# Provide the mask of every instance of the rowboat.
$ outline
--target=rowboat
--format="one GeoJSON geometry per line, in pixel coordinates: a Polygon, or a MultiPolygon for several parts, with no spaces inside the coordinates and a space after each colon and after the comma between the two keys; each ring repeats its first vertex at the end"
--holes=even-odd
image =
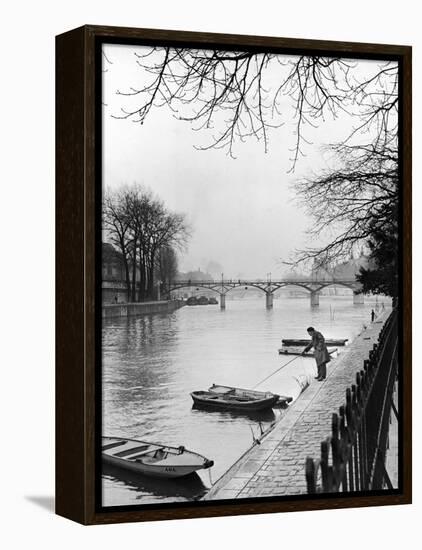
{"type": "Polygon", "coordinates": [[[214,463],[210,460],[199,454],[188,450],[183,446],[175,447],[120,437],[102,437],[102,458],[105,463],[114,466],[126,469],[130,471],[149,476],[165,478],[176,478],[188,475],[198,470],[212,467],[214,463]]]}
{"type": "Polygon", "coordinates": [[[269,395],[273,395],[278,397],[276,404],[285,404],[290,403],[293,399],[292,397],[282,396],[275,394],[271,392],[266,392],[257,390],[253,390],[235,387],[214,384],[207,390],[214,393],[226,393],[234,390],[237,394],[244,395],[254,397],[264,397],[269,395]]]}
{"type": "MultiPolygon", "coordinates": [[[[314,355],[313,351],[308,351],[305,353],[303,353],[303,348],[296,346],[286,346],[286,347],[279,348],[278,353],[282,355],[294,355],[299,356],[303,355],[306,356],[313,357],[314,355]]],[[[337,348],[330,348],[332,347],[328,348],[328,352],[330,355],[336,352],[337,352],[337,348]]]]}
{"type": "MultiPolygon", "coordinates": [[[[285,346],[305,346],[309,345],[310,341],[310,339],[283,339],[282,341],[282,345],[285,346]]],[[[348,341],[348,339],[325,339],[325,344],[328,346],[345,346],[348,341]]]]}
{"type": "MultiPolygon", "coordinates": [[[[279,403],[280,396],[269,392],[265,392],[235,387],[219,385],[214,384],[206,391],[195,391],[190,394],[196,406],[207,407],[229,410],[246,411],[255,411],[268,409],[279,403]]],[[[283,398],[287,400],[292,398],[283,398]]]]}

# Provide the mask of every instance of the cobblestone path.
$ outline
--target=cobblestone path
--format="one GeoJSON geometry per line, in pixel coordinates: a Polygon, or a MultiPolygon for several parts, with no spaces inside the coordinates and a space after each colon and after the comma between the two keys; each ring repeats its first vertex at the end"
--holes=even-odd
{"type": "Polygon", "coordinates": [[[204,500],[244,498],[287,495],[306,493],[305,462],[307,456],[319,457],[321,441],[330,435],[332,413],[337,412],[340,406],[344,404],[346,399],[345,392],[356,380],[356,373],[363,368],[363,361],[368,358],[369,352],[377,341],[379,333],[388,314],[386,312],[365,330],[335,359],[328,365],[326,382],[313,381],[308,389],[288,409],[281,420],[269,434],[263,438],[261,444],[255,446],[244,454],[216,483],[206,496],[204,500]]]}

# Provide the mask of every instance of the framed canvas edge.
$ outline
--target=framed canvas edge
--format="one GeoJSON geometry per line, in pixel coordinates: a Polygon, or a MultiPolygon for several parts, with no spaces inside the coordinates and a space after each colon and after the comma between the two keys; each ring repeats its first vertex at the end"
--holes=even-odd
{"type": "Polygon", "coordinates": [[[95,524],[298,511],[401,504],[410,504],[412,499],[411,423],[411,218],[411,46],[402,46],[204,33],[87,25],[56,36],[56,342],[56,513],[83,524],[95,524]],[[403,237],[402,275],[403,347],[402,354],[403,376],[401,408],[403,427],[400,461],[403,467],[402,494],[341,497],[310,497],[305,500],[293,500],[215,503],[199,507],[194,505],[181,508],[115,512],[96,512],[95,450],[96,446],[95,382],[97,374],[95,368],[95,305],[99,290],[95,288],[95,213],[98,206],[95,195],[95,166],[97,153],[95,144],[95,65],[96,40],[143,40],[157,42],[171,42],[234,47],[273,48],[288,51],[302,49],[330,53],[334,50],[344,55],[375,56],[394,56],[401,60],[404,85],[402,91],[402,125],[403,237]],[[70,231],[72,241],[65,237],[65,231],[70,231]],[[69,269],[70,257],[74,263],[69,269]]]}

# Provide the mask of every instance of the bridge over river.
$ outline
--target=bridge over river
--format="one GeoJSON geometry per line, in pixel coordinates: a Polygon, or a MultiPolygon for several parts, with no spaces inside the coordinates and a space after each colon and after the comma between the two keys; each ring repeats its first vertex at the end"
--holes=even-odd
{"type": "Polygon", "coordinates": [[[308,280],[284,279],[263,281],[259,280],[233,279],[222,279],[220,280],[208,280],[204,281],[182,280],[172,282],[163,289],[165,294],[170,295],[171,292],[187,288],[191,288],[211,290],[218,294],[220,298],[220,305],[221,309],[225,309],[226,295],[231,291],[237,288],[255,288],[260,290],[266,295],[266,308],[273,308],[273,303],[274,293],[280,289],[289,286],[294,286],[302,288],[309,292],[311,306],[315,306],[319,305],[319,296],[322,289],[331,286],[342,286],[353,290],[353,304],[364,304],[364,296],[361,292],[361,284],[354,279],[342,279],[320,280],[316,279],[308,280]]]}

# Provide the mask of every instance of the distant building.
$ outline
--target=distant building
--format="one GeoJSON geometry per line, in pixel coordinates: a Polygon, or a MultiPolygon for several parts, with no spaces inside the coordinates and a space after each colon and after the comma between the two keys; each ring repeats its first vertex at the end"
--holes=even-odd
{"type": "Polygon", "coordinates": [[[366,268],[370,267],[372,262],[368,256],[362,254],[357,258],[351,258],[349,261],[336,265],[332,271],[334,278],[339,279],[354,279],[359,272],[361,267],[366,268]]]}
{"type": "MultiPolygon", "coordinates": [[[[198,283],[198,284],[202,281],[211,281],[214,279],[212,275],[206,272],[201,271],[199,267],[197,271],[190,271],[183,273],[180,272],[177,274],[176,281],[190,281],[193,283],[198,283]]],[[[200,287],[190,286],[183,289],[179,292],[174,294],[175,297],[181,297],[185,298],[194,297],[198,297],[202,295],[208,298],[215,296],[215,292],[211,290],[204,289],[200,287]]]]}
{"type": "MultiPolygon", "coordinates": [[[[355,280],[357,275],[360,271],[360,267],[369,268],[372,264],[370,258],[361,251],[360,256],[356,258],[352,256],[348,260],[333,266],[332,265],[313,267],[311,279],[322,281],[347,280],[355,280]]],[[[345,287],[333,285],[322,290],[320,294],[337,295],[351,294],[352,290],[345,287]]]]}
{"type": "Polygon", "coordinates": [[[322,265],[318,265],[315,261],[312,268],[311,275],[311,280],[326,281],[331,281],[334,277],[334,269],[328,264],[322,265]]]}
{"type": "Polygon", "coordinates": [[[195,271],[191,271],[184,273],[178,273],[176,281],[177,280],[182,280],[187,281],[189,280],[197,282],[204,281],[208,281],[213,280],[213,278],[211,274],[202,271],[198,268],[199,269],[195,271]]]}
{"type": "Polygon", "coordinates": [[[327,281],[335,279],[354,279],[359,272],[361,267],[368,268],[371,264],[370,258],[361,252],[360,256],[356,258],[352,257],[347,261],[337,264],[333,266],[329,265],[314,267],[312,270],[312,274],[311,278],[314,280],[320,280],[327,281]]]}
{"type": "Polygon", "coordinates": [[[112,244],[106,243],[102,243],[102,277],[103,281],[116,281],[121,282],[125,281],[125,275],[122,254],[115,249],[112,244]]]}
{"type": "Polygon", "coordinates": [[[310,279],[310,278],[309,274],[306,274],[302,272],[300,272],[294,269],[286,271],[285,271],[281,274],[281,278],[284,279],[300,281],[306,281],[310,279]]]}

